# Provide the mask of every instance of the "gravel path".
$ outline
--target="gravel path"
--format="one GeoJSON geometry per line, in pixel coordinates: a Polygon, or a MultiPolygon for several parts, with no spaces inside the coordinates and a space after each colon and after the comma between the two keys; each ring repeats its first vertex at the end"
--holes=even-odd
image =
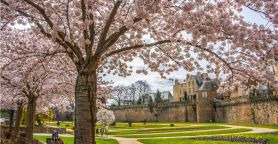
{"type": "Polygon", "coordinates": [[[269,128],[262,128],[254,127],[244,126],[240,126],[226,125],[221,125],[219,126],[224,126],[232,128],[244,128],[253,129],[251,131],[245,132],[240,132],[243,133],[264,133],[277,132],[278,130],[269,128]]]}
{"type": "Polygon", "coordinates": [[[109,138],[116,139],[117,140],[119,144],[143,144],[137,140],[139,139],[133,138],[125,138],[115,137],[111,137],[109,138]]]}

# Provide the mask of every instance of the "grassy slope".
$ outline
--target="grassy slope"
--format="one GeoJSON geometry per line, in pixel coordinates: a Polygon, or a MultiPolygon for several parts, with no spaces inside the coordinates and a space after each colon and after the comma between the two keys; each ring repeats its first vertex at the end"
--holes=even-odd
{"type": "Polygon", "coordinates": [[[220,130],[205,132],[198,132],[182,133],[183,132],[179,133],[171,133],[173,134],[169,133],[170,134],[165,133],[161,134],[156,134],[140,135],[118,135],[119,137],[134,138],[144,138],[161,137],[167,137],[184,136],[188,136],[205,135],[222,134],[235,133],[242,132],[246,132],[251,130],[249,129],[232,129],[228,130],[220,130]]]}
{"type": "MultiPolygon", "coordinates": [[[[118,144],[116,140],[110,139],[97,139],[96,142],[98,144],[118,144]]],[[[74,142],[74,138],[72,137],[60,137],[64,142],[64,144],[73,144],[74,142]]],[[[34,138],[39,140],[43,142],[46,142],[46,138],[50,138],[46,136],[34,136],[34,138]]]]}

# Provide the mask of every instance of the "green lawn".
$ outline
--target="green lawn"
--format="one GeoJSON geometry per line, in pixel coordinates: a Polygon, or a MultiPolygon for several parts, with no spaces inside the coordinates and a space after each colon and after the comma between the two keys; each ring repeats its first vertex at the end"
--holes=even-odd
{"type": "Polygon", "coordinates": [[[242,124],[228,123],[222,123],[225,124],[229,125],[242,126],[256,127],[263,128],[268,128],[277,129],[278,131],[278,125],[271,125],[257,124],[242,124]]]}
{"type": "MultiPolygon", "coordinates": [[[[111,126],[114,129],[123,128],[128,129],[132,129],[151,128],[157,128],[166,127],[170,127],[170,124],[174,124],[176,128],[177,127],[183,127],[192,125],[196,124],[213,125],[222,125],[220,124],[227,125],[246,126],[252,127],[256,127],[269,128],[278,129],[278,125],[271,125],[257,124],[253,124],[235,123],[203,123],[185,122],[147,122],[146,125],[142,122],[136,122],[132,123],[132,127],[130,127],[129,128],[128,123],[117,122],[115,127],[111,126]]],[[[60,120],[60,127],[62,128],[73,129],[74,125],[74,122],[70,121],[66,121],[62,122],[60,120]]],[[[50,125],[47,121],[46,123],[47,125],[56,126],[57,126],[57,121],[53,122],[50,122],[50,125]]]]}
{"type": "MultiPolygon", "coordinates": [[[[60,120],[60,126],[59,127],[62,128],[73,129],[74,125],[74,122],[72,121],[67,121],[61,122],[60,120]]],[[[57,121],[53,122],[49,122],[51,123],[46,122],[45,124],[48,125],[58,127],[57,124],[57,121]]]]}
{"type": "Polygon", "coordinates": [[[185,127],[173,127],[159,128],[139,129],[123,130],[119,130],[110,132],[107,134],[114,135],[131,134],[136,134],[153,133],[163,133],[172,132],[187,131],[204,130],[217,129],[221,129],[226,128],[228,127],[220,126],[189,126],[185,127]]]}
{"type": "MultiPolygon", "coordinates": [[[[115,126],[111,126],[111,128],[116,129],[135,129],[150,128],[157,128],[166,127],[170,127],[170,124],[164,125],[165,124],[155,123],[149,123],[145,124],[141,123],[132,123],[131,127],[129,127],[128,123],[116,123],[116,125],[115,126]]],[[[182,124],[183,125],[177,125],[176,127],[180,126],[182,127],[186,126],[186,125],[182,124]]],[[[187,127],[188,126],[189,126],[188,124],[187,127]]]]}
{"type": "Polygon", "coordinates": [[[250,129],[246,129],[242,128],[241,130],[241,128],[239,129],[222,130],[218,130],[206,132],[196,132],[182,133],[184,132],[176,133],[168,133],[156,134],[140,135],[115,135],[119,137],[132,138],[144,138],[161,137],[167,137],[184,136],[189,136],[206,135],[223,134],[235,133],[244,132],[250,131],[250,129]]]}
{"type": "Polygon", "coordinates": [[[148,124],[179,124],[192,125],[197,124],[212,125],[228,125],[243,126],[255,127],[266,128],[278,129],[278,125],[274,125],[260,124],[254,124],[238,123],[226,123],[222,122],[224,123],[219,122],[213,123],[204,123],[188,122],[148,122],[148,124]]]}
{"type": "MultiPolygon", "coordinates": [[[[115,140],[113,139],[97,139],[96,142],[98,144],[117,144],[119,143],[115,140]]],[[[74,142],[74,138],[72,137],[60,137],[64,142],[64,144],[73,144],[74,142]]],[[[40,140],[38,141],[46,142],[46,138],[51,138],[47,136],[34,136],[35,139],[40,140]]]]}
{"type": "MultiPolygon", "coordinates": [[[[220,123],[202,123],[180,122],[148,122],[145,124],[142,122],[134,122],[130,128],[128,123],[122,123],[118,122],[115,126],[110,126],[109,130],[108,135],[115,135],[116,137],[135,138],[139,138],[142,143],[145,144],[167,144],[171,143],[178,144],[204,144],[202,143],[209,144],[247,144],[245,143],[239,143],[223,141],[206,141],[192,140],[188,138],[177,138],[153,139],[151,138],[163,137],[188,136],[216,135],[221,134],[233,135],[250,137],[254,138],[269,139],[271,144],[278,144],[278,134],[274,135],[275,134],[234,134],[241,132],[247,132],[251,129],[229,129],[223,130],[223,128],[228,128],[220,125],[233,125],[253,127],[268,128],[278,129],[278,126],[271,125],[249,124],[220,123]],[[214,131],[201,131],[204,130],[212,130],[215,129],[214,131]],[[175,124],[172,128],[170,124],[175,124]],[[149,138],[151,139],[140,139],[141,138],[149,138]],[[174,133],[167,133],[169,132],[176,132],[174,133]]],[[[60,127],[67,128],[67,131],[73,131],[74,123],[72,122],[60,122],[60,127]]],[[[97,144],[117,144],[116,140],[110,139],[97,139],[97,144]]],[[[66,144],[73,144],[73,137],[62,137],[65,143],[66,144]]],[[[45,142],[46,138],[45,136],[36,136],[34,137],[45,142]]],[[[57,126],[57,122],[52,122],[48,125],[57,126]]],[[[96,126],[99,127],[99,125],[96,126]]]]}

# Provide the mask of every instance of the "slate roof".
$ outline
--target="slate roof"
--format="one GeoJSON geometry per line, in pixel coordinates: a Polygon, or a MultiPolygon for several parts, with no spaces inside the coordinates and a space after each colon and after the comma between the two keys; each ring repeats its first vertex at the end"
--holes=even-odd
{"type": "Polygon", "coordinates": [[[199,89],[200,90],[217,90],[218,89],[218,85],[216,81],[212,80],[205,80],[202,85],[199,89]]]}
{"type": "Polygon", "coordinates": [[[204,81],[205,81],[204,75],[192,75],[196,81],[199,88],[200,87],[202,86],[204,81]]]}

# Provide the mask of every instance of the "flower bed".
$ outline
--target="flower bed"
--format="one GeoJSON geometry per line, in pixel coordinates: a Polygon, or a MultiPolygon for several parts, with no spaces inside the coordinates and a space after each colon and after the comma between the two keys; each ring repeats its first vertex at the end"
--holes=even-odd
{"type": "Polygon", "coordinates": [[[244,142],[258,144],[266,144],[270,141],[267,139],[255,138],[251,138],[243,136],[215,136],[211,137],[202,137],[190,138],[193,140],[200,140],[215,141],[223,141],[238,142],[244,142]]]}

